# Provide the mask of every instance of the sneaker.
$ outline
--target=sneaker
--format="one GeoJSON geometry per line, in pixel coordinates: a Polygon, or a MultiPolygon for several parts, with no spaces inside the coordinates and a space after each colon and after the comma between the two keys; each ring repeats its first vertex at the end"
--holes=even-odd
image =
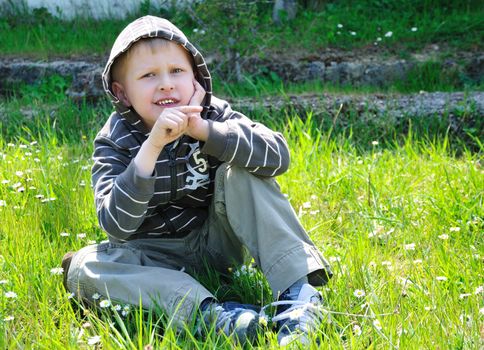
{"type": "Polygon", "coordinates": [[[278,301],[271,304],[278,307],[278,311],[275,317],[271,318],[273,322],[277,322],[278,328],[278,342],[280,346],[285,346],[293,342],[297,341],[305,345],[310,344],[309,333],[317,331],[324,317],[324,311],[322,307],[323,300],[321,293],[309,284],[303,284],[296,300],[284,299],[284,293],[278,301]]]}
{"type": "Polygon", "coordinates": [[[63,256],[61,266],[63,269],[63,284],[66,290],[68,290],[67,283],[67,277],[69,269],[72,259],[74,252],[68,252],[63,256]]]}
{"type": "Polygon", "coordinates": [[[235,302],[227,302],[220,304],[215,302],[211,302],[205,307],[201,315],[203,323],[199,329],[199,333],[209,329],[214,324],[215,331],[218,333],[223,333],[228,336],[235,335],[236,339],[242,344],[247,341],[251,342],[256,339],[259,327],[259,315],[256,307],[252,305],[242,304],[235,302]]]}

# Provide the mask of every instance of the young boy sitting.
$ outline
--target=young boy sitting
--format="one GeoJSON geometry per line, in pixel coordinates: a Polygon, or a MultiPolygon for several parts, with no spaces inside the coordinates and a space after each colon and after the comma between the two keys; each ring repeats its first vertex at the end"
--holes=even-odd
{"type": "Polygon", "coordinates": [[[268,280],[275,299],[286,300],[290,306],[280,310],[276,318],[279,322],[278,340],[281,345],[297,339],[304,341],[308,331],[317,326],[319,316],[316,311],[321,302],[320,293],[312,286],[323,285],[331,275],[329,267],[300,224],[290,204],[280,191],[273,177],[286,171],[289,164],[289,151],[283,136],[231,109],[228,103],[213,96],[210,74],[202,56],[179,29],[167,20],[151,16],[138,19],[127,26],[116,39],[103,74],[103,84],[116,109],[96,136],[93,160],[92,181],[99,224],[108,234],[109,242],[88,246],[73,254],[68,252],[63,260],[66,287],[81,300],[91,302],[95,293],[122,303],[140,304],[147,308],[158,305],[179,324],[188,321],[200,310],[200,320],[229,335],[235,334],[241,340],[254,337],[258,323],[258,314],[253,307],[232,302],[221,303],[192,276],[205,262],[222,273],[253,258],[268,280]],[[293,318],[294,310],[299,311],[299,317],[293,318]]]}

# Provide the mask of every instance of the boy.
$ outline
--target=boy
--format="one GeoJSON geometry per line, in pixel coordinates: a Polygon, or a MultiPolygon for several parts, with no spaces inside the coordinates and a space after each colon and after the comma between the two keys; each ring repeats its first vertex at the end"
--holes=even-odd
{"type": "Polygon", "coordinates": [[[119,302],[136,304],[140,301],[145,308],[159,305],[180,324],[186,321],[199,309],[202,324],[214,323],[216,330],[243,340],[254,337],[258,323],[258,316],[253,307],[232,302],[222,304],[192,276],[205,261],[223,274],[231,267],[243,264],[251,255],[267,277],[275,298],[291,306],[278,313],[280,345],[298,338],[304,342],[306,334],[318,320],[317,306],[321,304],[321,295],[312,285],[323,285],[331,275],[329,267],[300,224],[291,207],[272,178],[287,170],[289,162],[289,151],[282,135],[232,110],[228,103],[212,96],[210,75],[203,57],[178,28],[165,19],[147,16],[130,23],[116,39],[103,74],[103,84],[116,109],[96,137],[93,159],[92,180],[99,223],[108,234],[109,242],[86,247],[74,254],[67,254],[63,260],[67,288],[82,300],[91,301],[95,293],[119,302]],[[300,318],[293,318],[294,310],[300,314],[300,318]]]}

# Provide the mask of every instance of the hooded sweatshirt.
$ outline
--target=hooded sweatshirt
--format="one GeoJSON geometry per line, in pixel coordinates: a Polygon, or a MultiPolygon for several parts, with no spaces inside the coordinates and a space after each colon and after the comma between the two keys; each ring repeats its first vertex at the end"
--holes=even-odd
{"type": "Polygon", "coordinates": [[[283,136],[231,109],[228,103],[212,95],[212,81],[204,58],[179,29],[166,19],[146,15],[129,24],[116,39],[102,76],[104,89],[114,105],[115,110],[95,138],[93,160],[92,177],[98,221],[113,243],[142,238],[179,237],[200,226],[206,220],[214,189],[215,173],[219,165],[224,162],[243,168],[257,176],[268,177],[279,175],[287,170],[289,163],[289,151],[283,136]],[[159,156],[152,177],[143,177],[137,174],[133,160],[151,131],[132,107],[126,107],[115,95],[112,90],[111,68],[116,59],[130,48],[137,40],[156,37],[171,40],[186,49],[193,57],[196,69],[195,76],[206,92],[203,102],[202,118],[210,120],[208,141],[202,142],[185,135],[165,146],[159,156]]]}

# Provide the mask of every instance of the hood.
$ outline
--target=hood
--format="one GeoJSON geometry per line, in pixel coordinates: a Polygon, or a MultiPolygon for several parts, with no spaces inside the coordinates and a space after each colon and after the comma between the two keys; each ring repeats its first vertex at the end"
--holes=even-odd
{"type": "Polygon", "coordinates": [[[153,16],[144,16],[132,22],[120,33],[115,41],[102,75],[103,86],[105,91],[112,102],[117,112],[124,116],[129,123],[145,134],[149,133],[149,129],[144,124],[140,122],[140,117],[132,108],[124,106],[120,100],[115,96],[112,90],[111,69],[113,63],[121,54],[125,52],[137,41],[144,38],[162,38],[176,42],[186,49],[194,57],[195,66],[197,70],[196,75],[198,81],[206,91],[206,95],[202,105],[203,106],[202,117],[206,116],[211,101],[212,87],[211,77],[203,57],[199,51],[188,40],[181,30],[179,29],[169,21],[165,19],[153,16]]]}

